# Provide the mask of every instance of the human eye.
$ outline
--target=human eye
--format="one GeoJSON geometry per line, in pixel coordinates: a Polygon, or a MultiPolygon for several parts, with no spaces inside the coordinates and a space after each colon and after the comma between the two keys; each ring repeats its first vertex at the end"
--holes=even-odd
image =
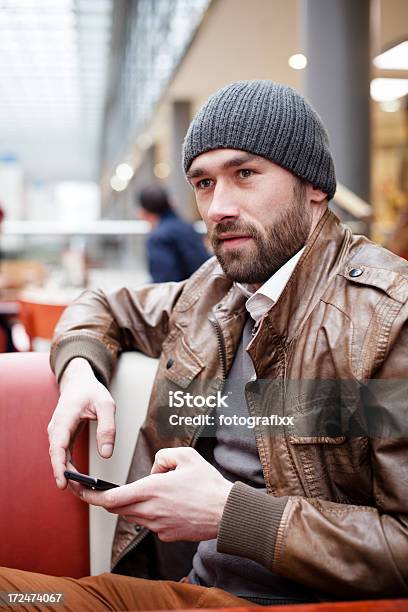
{"type": "Polygon", "coordinates": [[[195,188],[198,190],[203,190],[207,189],[211,187],[213,182],[211,179],[205,178],[207,179],[202,179],[198,181],[195,185],[195,188]]]}
{"type": "Polygon", "coordinates": [[[244,179],[249,178],[255,174],[254,170],[246,168],[242,169],[241,168],[238,172],[239,177],[244,179]]]}

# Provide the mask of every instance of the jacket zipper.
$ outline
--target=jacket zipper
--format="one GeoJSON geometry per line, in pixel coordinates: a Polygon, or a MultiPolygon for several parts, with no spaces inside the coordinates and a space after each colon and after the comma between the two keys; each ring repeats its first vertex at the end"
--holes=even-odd
{"type": "Polygon", "coordinates": [[[222,376],[222,386],[223,388],[226,378],[226,352],[225,341],[221,327],[218,321],[214,315],[209,316],[209,320],[213,327],[215,331],[217,336],[218,346],[218,351],[220,359],[222,376]]]}
{"type": "MultiPolygon", "coordinates": [[[[221,367],[221,379],[220,392],[222,393],[225,384],[227,367],[225,341],[220,324],[214,315],[210,315],[209,320],[215,331],[217,337],[218,351],[221,367]]],[[[146,537],[149,532],[148,528],[142,528],[142,532],[135,538],[131,544],[126,547],[112,567],[112,572],[120,561],[130,552],[146,537]]],[[[205,426],[201,425],[195,432],[190,442],[190,446],[194,447],[196,442],[205,426]]],[[[215,408],[211,408],[206,414],[210,414],[215,408]]]]}
{"type": "MultiPolygon", "coordinates": [[[[211,314],[208,320],[209,320],[215,331],[217,339],[218,351],[221,367],[221,382],[219,390],[222,393],[225,384],[227,367],[225,341],[221,327],[219,322],[213,314],[211,314]]],[[[204,428],[204,425],[201,425],[194,433],[190,443],[190,446],[194,447],[196,442],[204,428]]],[[[207,411],[206,415],[210,415],[216,408],[211,408],[207,411]]]]}

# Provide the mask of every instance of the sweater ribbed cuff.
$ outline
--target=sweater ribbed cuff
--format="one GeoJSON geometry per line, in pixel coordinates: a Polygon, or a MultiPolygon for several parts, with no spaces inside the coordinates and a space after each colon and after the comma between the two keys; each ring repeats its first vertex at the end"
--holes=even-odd
{"type": "Polygon", "coordinates": [[[79,357],[86,359],[90,364],[97,378],[107,387],[113,374],[114,360],[112,356],[101,341],[87,334],[79,334],[67,337],[62,340],[51,350],[50,363],[53,370],[59,383],[67,365],[73,359],[79,357]]]}
{"type": "Polygon", "coordinates": [[[277,533],[288,497],[274,497],[241,482],[236,482],[230,492],[223,513],[217,540],[217,552],[240,556],[251,559],[270,569],[272,568],[277,533]]]}

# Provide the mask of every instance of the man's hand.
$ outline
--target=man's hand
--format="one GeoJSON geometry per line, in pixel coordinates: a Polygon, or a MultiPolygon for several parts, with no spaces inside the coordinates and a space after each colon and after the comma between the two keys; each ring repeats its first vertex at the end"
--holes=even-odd
{"type": "Polygon", "coordinates": [[[49,450],[55,479],[58,487],[64,489],[68,484],[63,474],[70,456],[69,445],[81,421],[86,420],[97,420],[97,444],[99,453],[103,458],[108,458],[112,455],[115,438],[115,403],[109,392],[96,378],[90,365],[84,358],[74,358],[68,365],[62,377],[60,387],[61,393],[60,398],[47,429],[50,446],[49,450]]]}
{"type": "Polygon", "coordinates": [[[216,538],[224,507],[233,483],[228,481],[196,451],[190,447],[165,448],[157,452],[151,475],[129,484],[104,492],[93,491],[80,487],[75,490],[85,502],[102,507],[112,513],[123,515],[127,521],[144,526],[158,534],[159,539],[165,542],[181,540],[198,541],[216,538]]]}

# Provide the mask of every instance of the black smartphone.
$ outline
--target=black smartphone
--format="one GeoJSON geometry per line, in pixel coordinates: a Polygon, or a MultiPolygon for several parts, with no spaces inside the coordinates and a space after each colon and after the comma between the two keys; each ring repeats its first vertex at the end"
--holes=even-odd
{"type": "Polygon", "coordinates": [[[72,480],[81,484],[93,490],[103,491],[118,487],[119,485],[83,474],[76,472],[67,470],[64,471],[64,475],[67,479],[72,480]]]}

